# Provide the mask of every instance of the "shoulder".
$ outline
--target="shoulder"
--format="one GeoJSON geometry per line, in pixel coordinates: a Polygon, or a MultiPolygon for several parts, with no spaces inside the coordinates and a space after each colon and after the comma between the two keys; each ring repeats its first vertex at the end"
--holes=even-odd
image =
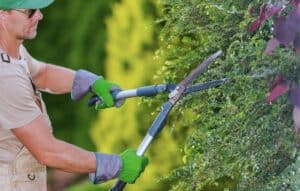
{"type": "Polygon", "coordinates": [[[28,76],[25,67],[20,64],[14,62],[8,55],[4,53],[0,53],[0,86],[6,84],[1,82],[7,82],[17,80],[27,80],[28,76]]]}
{"type": "MultiPolygon", "coordinates": [[[[34,96],[34,92],[32,83],[28,71],[24,65],[20,63],[15,59],[10,58],[6,53],[1,53],[0,51],[0,87],[1,91],[0,96],[0,107],[5,105],[6,103],[8,107],[8,105],[12,104],[10,102],[18,103],[31,101],[34,96]]],[[[6,109],[4,108],[2,107],[2,109],[6,109]]]]}
{"type": "Polygon", "coordinates": [[[25,58],[27,64],[30,72],[31,76],[35,76],[44,66],[44,63],[40,61],[37,60],[30,55],[26,48],[22,45],[21,44],[20,51],[21,57],[25,58]]]}
{"type": "Polygon", "coordinates": [[[4,97],[12,98],[15,97],[19,97],[27,93],[31,94],[33,87],[32,89],[31,81],[29,77],[23,69],[19,66],[12,64],[13,65],[0,66],[0,89],[3,90],[0,94],[0,99],[4,97]]]}
{"type": "Polygon", "coordinates": [[[17,96],[21,96],[22,94],[18,95],[18,93],[23,92],[31,92],[32,87],[31,83],[30,76],[25,66],[19,63],[15,60],[10,58],[7,54],[3,53],[0,53],[0,89],[3,90],[0,94],[0,99],[6,96],[10,96],[12,97],[17,96]]]}
{"type": "Polygon", "coordinates": [[[11,59],[10,58],[6,53],[0,52],[0,62],[4,64],[4,63],[8,64],[11,63],[11,59]]]}
{"type": "Polygon", "coordinates": [[[34,91],[29,77],[21,66],[16,64],[12,64],[2,65],[4,63],[0,63],[0,87],[1,91],[0,96],[0,127],[7,129],[18,127],[27,123],[36,117],[41,113],[38,107],[35,102],[34,96],[34,91]]]}

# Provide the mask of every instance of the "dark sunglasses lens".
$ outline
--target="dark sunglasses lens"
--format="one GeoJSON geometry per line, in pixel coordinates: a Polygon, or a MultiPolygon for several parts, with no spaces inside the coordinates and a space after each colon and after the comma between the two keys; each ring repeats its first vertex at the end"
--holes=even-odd
{"type": "Polygon", "coordinates": [[[28,14],[29,18],[33,17],[33,16],[37,10],[38,9],[30,9],[29,12],[29,16],[28,14]]]}

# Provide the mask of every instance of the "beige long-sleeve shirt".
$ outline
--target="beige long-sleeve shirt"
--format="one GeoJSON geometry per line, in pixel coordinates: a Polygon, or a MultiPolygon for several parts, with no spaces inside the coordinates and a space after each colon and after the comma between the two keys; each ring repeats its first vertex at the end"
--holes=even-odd
{"type": "Polygon", "coordinates": [[[38,73],[43,63],[38,61],[31,57],[22,45],[20,52],[21,58],[17,60],[8,56],[4,51],[0,49],[0,161],[9,163],[13,160],[23,147],[23,145],[14,135],[11,131],[11,129],[21,127],[29,123],[43,113],[48,122],[50,130],[52,129],[50,121],[44,104],[38,90],[35,90],[31,77],[38,73]]]}

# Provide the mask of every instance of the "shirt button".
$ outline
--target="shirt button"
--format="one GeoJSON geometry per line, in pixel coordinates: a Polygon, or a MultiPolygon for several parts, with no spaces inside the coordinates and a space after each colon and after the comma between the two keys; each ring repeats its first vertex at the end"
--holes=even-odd
{"type": "Polygon", "coordinates": [[[34,173],[30,173],[27,175],[28,179],[32,181],[36,179],[36,177],[34,173]]]}

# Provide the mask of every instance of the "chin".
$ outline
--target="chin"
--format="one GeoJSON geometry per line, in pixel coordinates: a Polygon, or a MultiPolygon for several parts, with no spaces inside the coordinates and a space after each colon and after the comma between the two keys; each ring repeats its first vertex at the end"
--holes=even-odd
{"type": "Polygon", "coordinates": [[[20,36],[17,37],[17,39],[22,40],[31,40],[35,38],[36,37],[36,33],[33,34],[20,36]]]}
{"type": "Polygon", "coordinates": [[[35,39],[36,35],[37,34],[33,35],[27,38],[27,40],[30,40],[35,39]]]}
{"type": "Polygon", "coordinates": [[[36,33],[33,34],[24,36],[20,39],[25,40],[31,40],[35,38],[36,37],[36,33]]]}

